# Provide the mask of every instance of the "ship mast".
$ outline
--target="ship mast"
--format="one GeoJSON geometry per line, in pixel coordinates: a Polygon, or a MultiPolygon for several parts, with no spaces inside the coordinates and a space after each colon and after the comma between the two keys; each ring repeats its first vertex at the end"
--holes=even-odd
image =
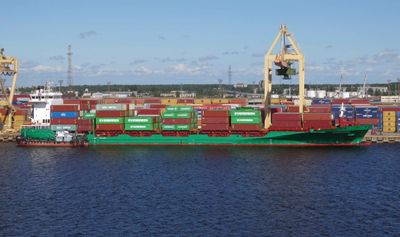
{"type": "Polygon", "coordinates": [[[266,110],[265,127],[267,130],[271,125],[271,103],[272,85],[273,63],[277,67],[276,72],[276,76],[283,76],[283,79],[291,79],[291,75],[292,76],[299,74],[299,112],[303,115],[304,97],[304,56],[301,51],[299,47],[294,39],[288,29],[286,25],[281,25],[280,30],[273,43],[264,57],[264,104],[266,110]],[[272,50],[273,51],[278,43],[279,40],[281,40],[281,48],[278,54],[273,54],[272,50]],[[296,69],[291,67],[294,62],[298,62],[298,72],[296,72],[296,69]]]}

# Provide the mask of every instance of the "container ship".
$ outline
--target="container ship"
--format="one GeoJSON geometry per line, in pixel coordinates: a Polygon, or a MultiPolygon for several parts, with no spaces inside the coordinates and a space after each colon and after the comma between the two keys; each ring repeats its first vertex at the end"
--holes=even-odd
{"type": "MultiPolygon", "coordinates": [[[[350,113],[345,111],[346,107],[342,105],[334,106],[309,106],[303,114],[298,112],[298,106],[281,104],[272,106],[272,124],[268,129],[264,128],[265,109],[258,107],[238,107],[238,104],[187,104],[195,101],[191,99],[168,99],[170,105],[162,104],[161,99],[154,98],[150,99],[119,99],[114,104],[96,104],[98,100],[64,100],[64,102],[73,104],[51,104],[48,111],[49,119],[47,119],[45,106],[35,109],[35,102],[32,105],[41,123],[22,127],[20,136],[17,140],[19,146],[81,146],[176,145],[197,145],[264,146],[339,146],[360,145],[364,136],[373,125],[367,124],[359,124],[352,122],[350,113]]],[[[364,114],[370,114],[375,117],[379,116],[370,109],[375,111],[371,105],[364,114]]]]}
{"type": "Polygon", "coordinates": [[[85,100],[70,101],[62,100],[60,94],[39,90],[31,95],[33,114],[33,124],[22,128],[17,141],[20,146],[62,146],[169,145],[204,145],[263,146],[337,146],[360,145],[364,136],[373,126],[368,122],[354,121],[352,117],[358,114],[379,123],[378,111],[372,107],[356,108],[358,112],[354,113],[354,107],[348,108],[343,104],[317,104],[306,108],[304,94],[304,57],[291,35],[283,25],[265,57],[264,96],[262,106],[249,107],[243,99],[200,99],[183,98],[177,99],[141,98],[111,99],[111,101],[85,100]],[[299,97],[297,105],[272,104],[271,96],[273,71],[284,79],[289,79],[296,75],[299,79],[299,97]],[[271,54],[280,38],[282,42],[279,54],[271,54]],[[291,67],[295,63],[299,63],[297,68],[291,67]],[[292,45],[285,45],[288,41],[292,45]]]}

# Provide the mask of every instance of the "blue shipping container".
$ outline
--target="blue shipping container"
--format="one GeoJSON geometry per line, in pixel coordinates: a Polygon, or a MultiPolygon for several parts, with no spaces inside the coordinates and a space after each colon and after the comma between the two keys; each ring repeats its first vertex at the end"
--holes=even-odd
{"type": "Polygon", "coordinates": [[[56,118],[54,119],[63,118],[78,118],[78,112],[51,112],[50,117],[51,118],[56,118]]]}
{"type": "Polygon", "coordinates": [[[329,99],[313,99],[311,104],[313,105],[320,104],[331,104],[331,100],[329,99]]]}
{"type": "MultiPolygon", "coordinates": [[[[350,119],[354,118],[354,111],[352,106],[344,106],[345,111],[344,112],[344,118],[348,118],[350,119]]],[[[334,118],[339,118],[341,107],[342,106],[332,106],[331,111],[334,118]]]]}
{"type": "Polygon", "coordinates": [[[355,112],[357,113],[372,114],[378,114],[378,108],[376,107],[355,107],[355,112]]]}

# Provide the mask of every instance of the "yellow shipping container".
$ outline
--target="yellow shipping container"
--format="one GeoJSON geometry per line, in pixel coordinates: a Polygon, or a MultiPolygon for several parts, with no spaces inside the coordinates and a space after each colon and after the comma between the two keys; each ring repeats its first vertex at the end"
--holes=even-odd
{"type": "Polygon", "coordinates": [[[383,131],[383,132],[392,133],[396,132],[396,128],[394,127],[387,127],[385,128],[384,126],[383,131]]]}
{"type": "Polygon", "coordinates": [[[396,112],[394,111],[383,111],[383,118],[388,117],[396,117],[396,112]]]}
{"type": "Polygon", "coordinates": [[[195,99],[194,102],[196,104],[211,104],[212,103],[211,99],[195,99]]]}
{"type": "Polygon", "coordinates": [[[278,98],[272,98],[271,101],[272,104],[280,104],[280,99],[278,98]]]}
{"type": "Polygon", "coordinates": [[[383,122],[383,128],[387,127],[387,128],[391,127],[396,128],[396,123],[394,122],[383,122]]]}
{"type": "Polygon", "coordinates": [[[168,105],[176,105],[177,103],[177,99],[161,99],[161,104],[168,105]]]}
{"type": "Polygon", "coordinates": [[[219,98],[215,99],[211,99],[211,103],[214,104],[227,104],[229,103],[229,99],[226,99],[219,98]]]}
{"type": "Polygon", "coordinates": [[[388,117],[383,117],[383,122],[396,122],[396,117],[392,116],[388,117]]]}

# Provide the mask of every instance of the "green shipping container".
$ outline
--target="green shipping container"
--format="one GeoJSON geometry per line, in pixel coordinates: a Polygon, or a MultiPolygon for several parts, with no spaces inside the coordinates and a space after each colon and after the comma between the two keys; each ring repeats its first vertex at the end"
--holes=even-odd
{"type": "Polygon", "coordinates": [[[167,112],[163,113],[162,117],[165,118],[189,118],[193,117],[193,113],[191,112],[167,112]]]}
{"type": "Polygon", "coordinates": [[[193,107],[191,106],[167,106],[166,109],[166,111],[178,111],[176,112],[183,111],[189,112],[193,111],[193,107]]]}
{"type": "Polygon", "coordinates": [[[260,124],[261,122],[261,118],[259,117],[254,116],[252,117],[243,117],[239,116],[237,117],[231,117],[231,123],[234,124],[260,124]]]}
{"type": "Polygon", "coordinates": [[[261,116],[261,115],[260,111],[254,110],[253,111],[249,110],[230,110],[230,115],[231,117],[236,116],[261,116]]]}
{"type": "Polygon", "coordinates": [[[50,129],[53,131],[76,131],[77,129],[77,125],[51,125],[50,129]]]}
{"type": "Polygon", "coordinates": [[[93,119],[97,116],[96,115],[95,113],[91,113],[84,111],[83,112],[83,118],[86,119],[93,119]]]}
{"type": "Polygon", "coordinates": [[[171,125],[163,124],[162,126],[162,130],[167,131],[187,131],[195,127],[192,126],[194,125],[189,124],[185,124],[171,125]]]}
{"type": "Polygon", "coordinates": [[[130,131],[150,131],[154,130],[158,128],[158,124],[149,123],[147,124],[125,124],[124,129],[130,131]]]}
{"type": "MultiPolygon", "coordinates": [[[[151,116],[140,116],[138,117],[129,117],[125,118],[125,123],[131,123],[142,124],[153,123],[154,118],[153,116],[149,117],[151,116]]],[[[156,117],[156,121],[159,121],[159,117],[156,117]]]]}
{"type": "Polygon", "coordinates": [[[99,124],[122,124],[124,123],[124,119],[121,117],[117,117],[119,118],[96,118],[96,123],[99,124]]]}

